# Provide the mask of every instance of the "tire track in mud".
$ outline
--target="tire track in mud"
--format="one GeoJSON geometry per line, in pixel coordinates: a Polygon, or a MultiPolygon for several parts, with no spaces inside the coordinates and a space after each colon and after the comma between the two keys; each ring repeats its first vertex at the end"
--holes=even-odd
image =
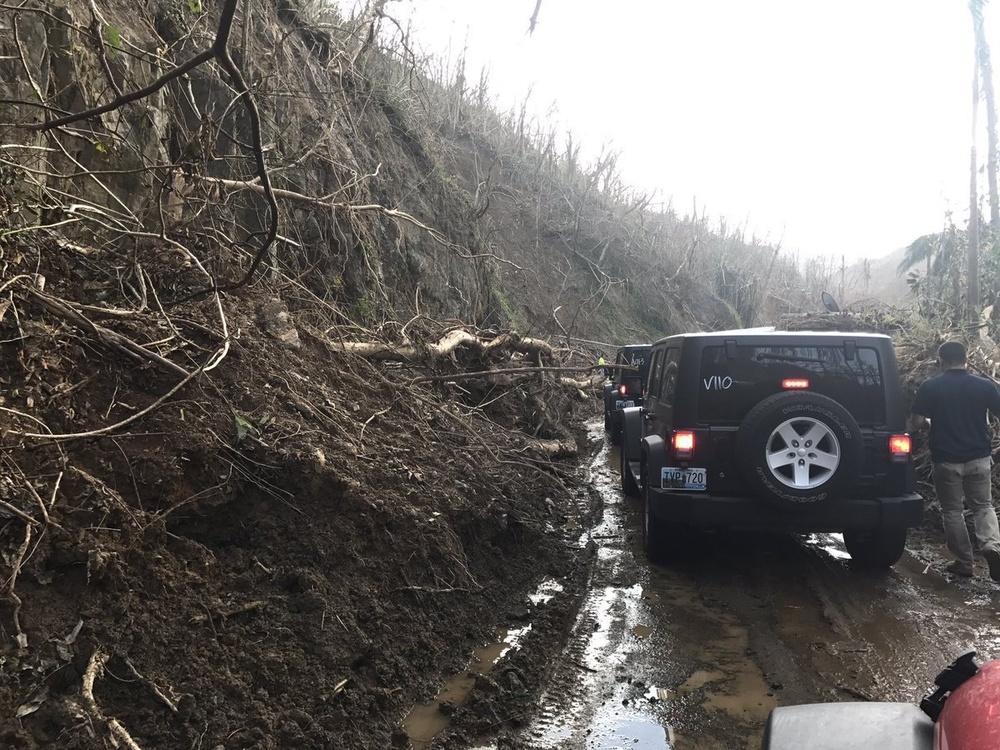
{"type": "Polygon", "coordinates": [[[763,676],[747,653],[748,631],[726,611],[706,606],[692,582],[680,572],[649,567],[634,540],[635,513],[622,499],[611,453],[598,424],[590,432],[598,448],[590,467],[590,481],[604,499],[603,521],[587,535],[599,546],[586,597],[540,701],[538,712],[515,746],[527,750],[610,750],[634,746],[654,750],[676,747],[733,748],[750,750],[759,746],[760,728],[771,706],[763,676]]]}
{"type": "Polygon", "coordinates": [[[782,704],[832,700],[871,700],[916,702],[927,692],[938,672],[964,650],[975,647],[983,660],[997,657],[1000,643],[1000,588],[987,579],[951,583],[910,551],[893,571],[877,572],[857,570],[850,563],[839,535],[821,534],[800,540],[731,535],[714,540],[708,554],[717,562],[688,569],[705,597],[717,598],[749,623],[756,613],[762,626],[751,630],[754,655],[774,685],[782,704]],[[728,579],[722,571],[740,561],[742,573],[728,579]]]}
{"type": "Polygon", "coordinates": [[[894,571],[871,573],[853,568],[839,535],[819,534],[802,537],[742,533],[705,535],[691,560],[668,567],[648,566],[641,551],[638,507],[621,497],[614,453],[605,443],[599,424],[590,431],[594,456],[589,468],[591,483],[604,499],[603,521],[582,535],[581,544],[597,545],[588,589],[569,637],[555,663],[534,716],[509,747],[518,750],[615,750],[628,747],[757,750],[769,710],[777,705],[836,700],[919,701],[938,672],[964,650],[976,646],[983,659],[1000,657],[1000,588],[987,579],[951,582],[939,573],[941,554],[925,545],[909,551],[894,571]]]}
{"type": "MultiPolygon", "coordinates": [[[[539,711],[521,739],[524,750],[592,747],[597,748],[614,747],[614,735],[635,723],[633,731],[642,736],[642,717],[625,711],[620,694],[629,681],[626,666],[639,644],[638,633],[649,627],[650,618],[642,597],[642,587],[637,578],[639,571],[630,558],[621,495],[613,489],[618,477],[608,467],[609,448],[604,444],[602,426],[591,425],[590,436],[600,447],[589,468],[591,483],[605,499],[602,521],[585,535],[599,546],[587,592],[569,636],[539,703],[539,711]]],[[[665,730],[651,723],[645,748],[668,747],[665,730]]]]}

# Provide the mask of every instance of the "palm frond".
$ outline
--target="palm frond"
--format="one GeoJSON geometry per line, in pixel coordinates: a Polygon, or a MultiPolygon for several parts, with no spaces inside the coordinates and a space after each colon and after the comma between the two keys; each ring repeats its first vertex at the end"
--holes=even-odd
{"type": "Polygon", "coordinates": [[[897,267],[897,275],[903,275],[913,267],[919,263],[924,262],[935,254],[940,247],[941,239],[941,234],[931,234],[922,236],[909,245],[906,249],[903,257],[897,267]]]}

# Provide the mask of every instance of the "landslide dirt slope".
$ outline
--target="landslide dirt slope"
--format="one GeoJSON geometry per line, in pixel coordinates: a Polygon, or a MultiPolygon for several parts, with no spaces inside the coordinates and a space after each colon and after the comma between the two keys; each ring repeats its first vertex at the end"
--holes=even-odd
{"type": "MultiPolygon", "coordinates": [[[[256,292],[225,302],[229,327],[236,333],[226,359],[141,419],[101,435],[63,440],[23,437],[19,433],[76,433],[129,418],[179,382],[157,364],[134,363],[43,305],[43,300],[77,301],[81,288],[107,284],[69,251],[42,242],[18,247],[8,278],[23,270],[46,277],[46,297],[18,292],[0,327],[7,343],[0,371],[4,441],[0,543],[5,565],[0,662],[0,743],[5,747],[110,747],[110,733],[81,692],[85,674],[95,658],[109,658],[92,691],[102,713],[117,718],[141,747],[387,747],[402,715],[416,700],[429,698],[440,675],[462,670],[474,646],[490,639],[541,576],[571,577],[584,559],[570,549],[580,524],[566,528],[575,475],[572,464],[553,463],[533,450],[525,433],[512,429],[534,389],[564,408],[568,425],[593,410],[574,389],[549,384],[514,388],[488,411],[463,404],[455,386],[409,386],[414,369],[377,366],[338,351],[304,325],[294,349],[261,330],[256,292]]],[[[177,359],[216,347],[210,304],[175,307],[170,328],[148,310],[120,316],[116,329],[136,341],[170,340],[177,359]]],[[[490,364],[459,352],[454,359],[473,370],[490,364]]],[[[87,316],[108,323],[95,306],[87,316]]]]}
{"type": "MultiPolygon", "coordinates": [[[[547,576],[566,585],[511,663],[520,688],[481,679],[454,733],[501,733],[525,715],[546,668],[545,655],[566,629],[588,561],[577,540],[594,509],[579,480],[571,446],[599,404],[583,370],[464,377],[483,370],[590,366],[597,352],[574,349],[576,339],[639,340],[691,324],[730,325],[762,295],[746,271],[703,283],[698,272],[714,263],[704,218],[685,222],[624,191],[609,162],[589,170],[487,108],[467,90],[423,77],[404,47],[378,48],[371,17],[318,24],[287,1],[212,4],[99,0],[7,5],[0,9],[0,548],[0,746],[9,747],[277,748],[406,746],[399,721],[514,613],[522,617],[525,595],[547,576]],[[153,82],[212,45],[225,9],[237,8],[228,49],[247,86],[210,60],[157,88],[153,82]],[[45,124],[147,87],[149,95],[54,129],[45,124]],[[469,330],[474,342],[437,355],[432,344],[455,330],[469,330]],[[264,198],[258,156],[277,192],[277,214],[264,198]],[[384,343],[380,356],[360,356],[351,344],[384,343]]],[[[770,250],[732,238],[715,247],[770,275],[776,266],[770,250]]]]}

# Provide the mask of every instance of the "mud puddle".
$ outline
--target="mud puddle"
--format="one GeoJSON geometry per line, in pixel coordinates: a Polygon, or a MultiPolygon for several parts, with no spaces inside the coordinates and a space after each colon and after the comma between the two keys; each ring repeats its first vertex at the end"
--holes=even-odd
{"type": "MultiPolygon", "coordinates": [[[[530,624],[522,628],[511,629],[500,632],[496,641],[475,650],[467,670],[447,678],[433,700],[414,707],[404,719],[403,727],[413,750],[424,750],[449,727],[453,712],[465,702],[475,685],[478,677],[489,675],[500,660],[512,649],[517,648],[520,641],[531,629],[530,624]]],[[[546,581],[540,586],[538,591],[529,597],[535,606],[546,603],[561,587],[557,581],[546,581]]]]}
{"type": "Polygon", "coordinates": [[[646,581],[631,552],[622,497],[617,488],[618,477],[609,467],[610,450],[603,440],[603,424],[590,424],[591,445],[596,449],[588,470],[591,485],[601,494],[604,505],[601,523],[585,532],[580,544],[597,544],[597,552],[589,586],[567,642],[556,663],[551,681],[541,696],[537,715],[520,737],[524,748],[586,748],[598,750],[629,747],[672,748],[671,731],[651,709],[655,701],[646,698],[644,659],[640,655],[661,638],[647,598],[646,581]]]}
{"type": "Polygon", "coordinates": [[[510,647],[505,634],[503,638],[494,643],[476,650],[468,669],[447,679],[438,693],[432,701],[414,707],[403,721],[403,728],[407,735],[413,750],[423,750],[450,725],[450,716],[456,707],[464,702],[475,685],[477,675],[488,675],[498,661],[510,647]]]}
{"type": "Polygon", "coordinates": [[[838,534],[821,534],[800,538],[733,535],[709,541],[703,559],[684,570],[697,584],[703,599],[718,601],[743,622],[754,622],[749,645],[781,704],[834,700],[865,700],[917,702],[930,688],[936,674],[965,650],[976,649],[982,661],[998,657],[1000,587],[984,576],[970,581],[951,580],[941,572],[946,559],[941,549],[915,545],[891,571],[860,571],[853,566],[838,534]]]}
{"type": "Polygon", "coordinates": [[[525,728],[499,742],[480,742],[476,750],[616,750],[620,748],[758,750],[768,715],[773,707],[820,701],[871,700],[919,702],[938,672],[961,652],[976,647],[982,660],[1000,657],[1000,588],[986,577],[956,582],[941,573],[945,560],[937,548],[916,543],[894,570],[874,574],[853,568],[840,535],[705,534],[691,559],[668,567],[650,566],[642,552],[638,506],[620,494],[616,450],[606,445],[601,424],[590,425],[592,455],[588,478],[603,500],[602,522],[583,533],[579,543],[596,547],[590,580],[574,623],[525,728]]]}
{"type": "MultiPolygon", "coordinates": [[[[704,606],[693,584],[681,574],[650,567],[635,543],[634,511],[620,493],[616,451],[606,444],[601,423],[589,425],[593,457],[589,467],[590,484],[602,495],[604,510],[601,524],[586,532],[582,541],[598,545],[589,587],[567,642],[556,661],[551,679],[539,701],[539,708],[529,726],[519,734],[516,747],[530,750],[642,748],[652,750],[711,746],[703,743],[703,728],[710,725],[717,736],[729,738],[727,747],[744,747],[731,741],[733,737],[747,737],[747,748],[759,745],[759,734],[753,735],[774,703],[762,674],[747,654],[748,634],[735,619],[704,606]]],[[[495,750],[495,744],[481,750],[495,750]]]]}

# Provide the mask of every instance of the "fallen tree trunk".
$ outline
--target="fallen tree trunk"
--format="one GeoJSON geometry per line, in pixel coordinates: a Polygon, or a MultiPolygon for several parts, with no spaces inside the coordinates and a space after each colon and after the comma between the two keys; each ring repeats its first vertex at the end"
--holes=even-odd
{"type": "Polygon", "coordinates": [[[528,443],[530,448],[551,458],[562,458],[576,456],[578,451],[575,441],[568,439],[566,440],[533,440],[528,443]]]}
{"type": "Polygon", "coordinates": [[[452,353],[461,348],[466,348],[481,354],[491,353],[505,349],[525,354],[551,356],[554,350],[546,340],[523,337],[510,333],[506,333],[491,339],[486,339],[459,327],[447,332],[435,342],[424,347],[420,347],[410,344],[390,344],[382,342],[332,342],[333,348],[352,353],[365,358],[377,360],[396,359],[413,359],[428,355],[433,358],[441,357],[452,353]]]}
{"type": "MultiPolygon", "coordinates": [[[[546,366],[505,368],[441,375],[419,376],[410,381],[411,385],[416,383],[438,381],[453,381],[486,377],[499,375],[520,374],[531,374],[545,372],[582,372],[600,369],[600,365],[573,367],[546,366]]],[[[592,381],[567,379],[559,380],[575,387],[584,387],[592,381]]]]}

